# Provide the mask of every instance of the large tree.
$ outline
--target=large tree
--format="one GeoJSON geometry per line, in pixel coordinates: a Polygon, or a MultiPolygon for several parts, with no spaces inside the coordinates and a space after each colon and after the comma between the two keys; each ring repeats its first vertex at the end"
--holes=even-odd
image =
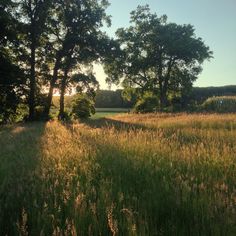
{"type": "Polygon", "coordinates": [[[0,123],[4,123],[7,122],[15,117],[18,105],[22,98],[25,90],[25,80],[24,71],[20,67],[18,63],[18,56],[17,52],[18,44],[18,22],[16,18],[12,15],[12,11],[15,7],[15,5],[12,1],[8,1],[0,0],[0,63],[0,123]]]}
{"type": "Polygon", "coordinates": [[[105,12],[108,2],[104,0],[71,0],[69,1],[55,1],[54,8],[51,13],[53,16],[49,22],[51,34],[53,35],[47,46],[53,54],[52,59],[53,68],[52,69],[53,73],[50,79],[49,92],[48,91],[47,102],[45,108],[45,115],[48,116],[52,101],[53,91],[57,84],[59,75],[64,74],[64,78],[67,78],[68,73],[74,66],[75,62],[81,64],[94,61],[99,58],[100,53],[105,48],[101,41],[105,36],[100,29],[105,22],[109,23],[109,18],[105,12]]]}
{"type": "Polygon", "coordinates": [[[151,13],[149,7],[147,6],[139,6],[136,10],[131,12],[131,21],[132,25],[128,28],[121,28],[117,30],[116,34],[123,50],[123,56],[117,57],[107,62],[106,72],[109,76],[107,81],[112,82],[123,80],[123,84],[127,89],[134,88],[141,93],[150,92],[158,96],[161,110],[168,105],[168,94],[182,91],[187,87],[191,87],[193,83],[203,68],[201,66],[205,59],[211,58],[212,53],[207,45],[206,46],[201,38],[196,37],[193,25],[181,25],[167,22],[167,18],[165,15],[160,17],[151,13]]]}
{"type": "Polygon", "coordinates": [[[25,47],[27,52],[29,52],[26,58],[25,62],[29,70],[29,92],[28,96],[29,112],[29,120],[34,120],[35,112],[35,104],[37,84],[37,78],[36,71],[37,63],[39,63],[40,59],[39,57],[43,41],[48,40],[46,23],[49,17],[51,17],[49,13],[53,0],[19,0],[21,1],[14,0],[14,2],[19,4],[16,11],[22,23],[22,32],[21,30],[22,38],[21,42],[24,48],[25,47]]]}

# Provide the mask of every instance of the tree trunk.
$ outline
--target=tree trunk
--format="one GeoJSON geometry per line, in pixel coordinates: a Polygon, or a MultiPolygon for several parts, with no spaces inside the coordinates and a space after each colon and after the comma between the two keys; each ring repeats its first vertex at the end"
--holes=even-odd
{"type": "Polygon", "coordinates": [[[160,94],[160,110],[163,111],[164,111],[164,108],[166,108],[168,104],[168,102],[167,95],[165,91],[161,91],[160,94]]]}
{"type": "Polygon", "coordinates": [[[30,121],[34,120],[35,116],[35,98],[36,86],[35,69],[35,59],[36,55],[35,54],[36,50],[36,46],[34,30],[33,26],[32,25],[31,36],[31,48],[30,46],[31,51],[30,64],[31,67],[30,72],[30,85],[29,102],[29,119],[30,121]]]}
{"type": "Polygon", "coordinates": [[[64,118],[64,99],[66,87],[66,84],[68,76],[68,70],[65,70],[64,73],[64,75],[62,79],[61,86],[60,101],[60,108],[58,118],[59,120],[63,120],[64,118]]]}
{"type": "Polygon", "coordinates": [[[166,108],[168,104],[167,93],[167,85],[165,82],[164,84],[160,83],[160,111],[164,111],[164,108],[166,108]]]}
{"type": "Polygon", "coordinates": [[[52,80],[50,81],[50,85],[48,94],[47,99],[44,110],[44,114],[46,119],[48,119],[49,118],[49,114],[52,102],[53,92],[55,85],[56,82],[58,77],[59,63],[60,65],[61,57],[59,56],[57,56],[56,62],[54,68],[52,80]]]}

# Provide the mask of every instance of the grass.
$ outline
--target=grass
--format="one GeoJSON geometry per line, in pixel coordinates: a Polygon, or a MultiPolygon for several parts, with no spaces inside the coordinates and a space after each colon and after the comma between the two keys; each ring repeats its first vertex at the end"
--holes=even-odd
{"type": "Polygon", "coordinates": [[[90,120],[85,123],[62,124],[56,121],[46,123],[35,123],[10,126],[0,129],[0,235],[236,235],[236,121],[236,115],[213,115],[162,114],[134,115],[125,114],[94,120],[90,120]]]}
{"type": "Polygon", "coordinates": [[[129,111],[129,109],[119,108],[96,108],[96,113],[90,117],[92,118],[90,119],[96,119],[108,117],[114,116],[119,114],[128,113],[129,111]]]}
{"type": "Polygon", "coordinates": [[[96,112],[95,114],[91,116],[91,119],[98,119],[108,117],[114,116],[118,114],[120,114],[120,112],[96,112]]]}
{"type": "MultiPolygon", "coordinates": [[[[90,119],[96,119],[113,116],[119,114],[123,113],[127,113],[132,109],[124,108],[96,108],[96,113],[90,117],[92,118],[90,119]]],[[[53,98],[53,102],[54,106],[51,109],[51,115],[52,117],[56,118],[59,112],[59,97],[55,96],[53,98]]],[[[73,97],[67,96],[65,101],[65,111],[69,112],[69,113],[71,112],[71,108],[73,97]]]]}

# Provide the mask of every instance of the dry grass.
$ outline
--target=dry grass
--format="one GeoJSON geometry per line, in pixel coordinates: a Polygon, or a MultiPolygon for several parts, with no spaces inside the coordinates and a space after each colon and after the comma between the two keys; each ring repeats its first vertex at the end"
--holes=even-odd
{"type": "Polygon", "coordinates": [[[107,119],[93,120],[83,124],[62,124],[58,122],[40,123],[4,128],[0,132],[0,235],[136,235],[236,235],[236,115],[210,115],[164,114],[150,115],[120,115],[107,119]]]}

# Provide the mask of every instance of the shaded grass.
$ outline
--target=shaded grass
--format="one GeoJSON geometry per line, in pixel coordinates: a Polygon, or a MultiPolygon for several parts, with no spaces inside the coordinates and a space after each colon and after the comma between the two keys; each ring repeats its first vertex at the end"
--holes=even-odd
{"type": "Polygon", "coordinates": [[[28,125],[19,125],[1,129],[0,136],[0,189],[0,235],[18,235],[17,225],[20,221],[22,217],[22,212],[29,202],[33,202],[37,191],[38,179],[36,171],[38,165],[41,151],[40,142],[41,137],[44,131],[44,123],[36,123],[28,125]]]}
{"type": "Polygon", "coordinates": [[[0,164],[0,226],[0,234],[16,235],[20,234],[39,235],[184,235],[235,235],[236,231],[235,219],[236,215],[236,161],[235,157],[236,149],[236,115],[193,115],[179,114],[175,116],[161,114],[157,115],[121,115],[95,120],[90,120],[85,123],[61,124],[57,122],[50,122],[45,125],[35,124],[11,127],[0,131],[0,164]]]}

